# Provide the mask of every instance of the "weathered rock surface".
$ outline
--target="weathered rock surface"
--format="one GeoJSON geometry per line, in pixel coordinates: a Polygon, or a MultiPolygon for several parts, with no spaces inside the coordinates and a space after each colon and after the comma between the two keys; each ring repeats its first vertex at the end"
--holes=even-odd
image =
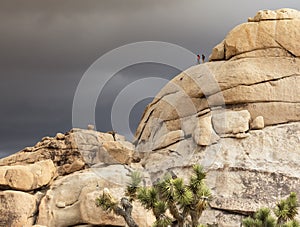
{"type": "MultiPolygon", "coordinates": [[[[39,215],[37,223],[41,225],[50,226],[59,226],[57,227],[70,226],[85,223],[97,225],[104,225],[125,226],[124,218],[116,216],[111,213],[104,212],[101,208],[97,207],[95,203],[95,199],[102,194],[103,188],[109,188],[112,195],[116,198],[122,198],[126,184],[129,180],[129,169],[121,165],[111,165],[103,168],[93,168],[65,176],[55,181],[42,200],[39,209],[39,215]]],[[[133,216],[140,226],[150,226],[153,221],[153,217],[148,213],[140,205],[135,204],[133,212],[133,216]]]]}
{"type": "MultiPolygon", "coordinates": [[[[300,196],[300,94],[298,89],[300,81],[300,49],[299,42],[300,12],[288,8],[275,11],[261,11],[247,23],[238,26],[231,31],[224,40],[213,49],[210,62],[192,67],[183,72],[167,84],[147,107],[136,132],[135,146],[116,133],[103,133],[95,131],[92,125],[88,130],[74,129],[65,134],[59,133],[54,137],[45,137],[33,147],[27,148],[13,155],[0,160],[0,226],[31,226],[35,224],[48,227],[61,226],[125,226],[124,220],[112,214],[105,213],[95,205],[95,199],[107,187],[118,200],[123,195],[124,187],[128,181],[128,174],[134,170],[143,171],[148,177],[143,184],[148,184],[167,172],[172,171],[181,178],[189,176],[191,166],[196,163],[203,165],[207,171],[207,183],[213,193],[213,199],[210,203],[210,209],[206,210],[201,218],[202,223],[230,227],[240,226],[242,219],[262,206],[274,206],[275,202],[294,191],[300,196]]],[[[134,204],[133,216],[140,226],[151,226],[153,218],[150,212],[146,212],[139,204],[134,204]]]]}
{"type": "Polygon", "coordinates": [[[214,48],[211,58],[211,62],[192,67],[179,75],[169,82],[146,108],[136,134],[136,150],[140,153],[142,158],[141,163],[154,179],[158,177],[164,172],[174,171],[184,177],[188,175],[189,167],[196,162],[204,165],[208,172],[207,182],[214,192],[214,198],[210,205],[212,209],[205,212],[202,218],[203,222],[225,226],[240,226],[242,218],[251,213],[261,206],[274,206],[275,202],[293,191],[300,195],[299,187],[300,183],[300,166],[297,162],[300,157],[300,95],[299,91],[300,81],[300,47],[298,42],[300,22],[300,12],[293,10],[284,9],[275,11],[261,11],[247,23],[240,25],[233,29],[221,43],[214,48]],[[161,137],[179,131],[183,132],[183,138],[168,145],[167,141],[176,141],[176,137],[165,140],[164,146],[159,149],[153,149],[161,137]]]}
{"type": "Polygon", "coordinates": [[[193,136],[194,140],[198,145],[203,146],[207,146],[217,142],[220,138],[216,133],[213,127],[211,114],[210,116],[205,116],[201,118],[199,118],[198,125],[193,133],[193,136]]]}
{"type": "Polygon", "coordinates": [[[300,157],[300,152],[299,148],[300,140],[300,122],[292,123],[267,127],[262,130],[256,130],[250,131],[247,138],[240,140],[233,138],[222,138],[215,144],[204,147],[191,147],[191,140],[182,141],[178,144],[176,152],[169,152],[162,150],[148,154],[142,161],[146,169],[154,179],[161,176],[161,173],[173,170],[179,177],[185,177],[189,175],[191,165],[197,163],[202,164],[208,172],[206,183],[212,189],[214,198],[210,205],[212,209],[206,211],[202,219],[206,223],[212,224],[217,223],[221,226],[240,226],[241,219],[263,206],[273,207],[277,201],[286,196],[292,191],[300,195],[300,174],[298,161],[300,157]],[[194,149],[191,155],[191,148],[194,149]]]}
{"type": "Polygon", "coordinates": [[[251,129],[260,129],[264,128],[264,118],[261,116],[257,116],[251,123],[251,129]]]}
{"type": "Polygon", "coordinates": [[[4,166],[8,165],[13,166],[17,165],[32,164],[40,161],[51,160],[54,164],[56,168],[59,175],[63,175],[79,170],[83,168],[85,164],[82,156],[72,135],[72,131],[63,136],[59,134],[54,137],[45,137],[33,147],[28,147],[17,153],[5,158],[0,159],[0,166],[4,166]],[[76,165],[77,168],[71,168],[72,165],[76,165]]]}
{"type": "Polygon", "coordinates": [[[256,16],[252,19],[249,19],[249,23],[242,24],[233,29],[227,36],[224,41],[213,50],[210,60],[220,60],[233,58],[252,57],[263,57],[267,56],[284,57],[293,56],[300,57],[300,45],[297,40],[300,35],[299,27],[300,27],[300,15],[299,11],[288,9],[279,9],[281,10],[273,11],[267,10],[258,12],[256,16]]]}
{"type": "Polygon", "coordinates": [[[24,192],[5,190],[7,191],[0,191],[0,226],[21,227],[19,226],[29,227],[33,225],[35,220],[35,216],[37,211],[37,200],[35,196],[28,194],[24,192]]]}
{"type": "Polygon", "coordinates": [[[246,110],[242,110],[244,111],[227,111],[213,114],[212,121],[213,126],[215,130],[218,134],[228,134],[232,133],[235,134],[247,132],[249,129],[250,113],[246,110]]]}
{"type": "Polygon", "coordinates": [[[132,154],[134,150],[134,146],[130,142],[126,141],[124,137],[116,134],[116,142],[111,134],[99,132],[93,130],[73,129],[71,131],[65,134],[59,133],[54,137],[45,137],[33,147],[28,147],[21,151],[15,154],[0,160],[0,166],[32,164],[44,160],[52,160],[56,168],[59,175],[65,175],[85,168],[85,166],[90,166],[96,163],[115,164],[119,163],[124,164],[129,164],[131,161],[132,154]]]}
{"type": "MultiPolygon", "coordinates": [[[[57,133],[55,137],[45,137],[33,147],[29,147],[15,154],[0,160],[0,189],[5,190],[0,192],[0,197],[1,201],[0,208],[0,226],[31,226],[37,223],[48,227],[61,226],[68,226],[85,223],[89,224],[106,225],[116,225],[125,226],[124,221],[121,217],[117,217],[113,215],[108,215],[99,208],[95,207],[95,199],[103,187],[113,187],[119,197],[123,191],[125,183],[128,179],[128,170],[121,165],[104,167],[113,164],[130,164],[132,159],[134,149],[134,145],[124,139],[126,138],[117,134],[113,137],[110,133],[103,133],[92,130],[73,129],[65,134],[57,133]],[[93,168],[82,172],[77,171],[92,167],[95,163],[100,167],[104,165],[103,169],[97,169],[93,168]],[[8,189],[15,190],[20,191],[9,191],[8,189]],[[41,205],[37,207],[40,202],[41,199],[41,205]],[[37,189],[41,191],[36,193],[37,189]]],[[[135,216],[142,224],[149,216],[135,211],[135,216]]],[[[141,206],[137,206],[138,211],[142,210],[141,206]]]]}
{"type": "Polygon", "coordinates": [[[265,20],[285,20],[300,19],[300,16],[299,11],[293,9],[283,8],[284,9],[272,10],[262,10],[257,13],[254,17],[255,18],[249,18],[248,20],[249,22],[253,22],[253,21],[257,22],[265,20]]]}
{"type": "Polygon", "coordinates": [[[56,168],[51,160],[42,161],[32,164],[28,165],[2,166],[0,168],[0,188],[20,190],[23,191],[28,191],[32,190],[37,189],[50,183],[50,182],[55,176],[56,172],[56,168]]]}
{"type": "Polygon", "coordinates": [[[77,147],[81,154],[85,162],[89,165],[97,164],[101,163],[106,164],[119,164],[117,163],[125,164],[129,164],[131,161],[132,155],[134,151],[134,146],[130,142],[126,141],[124,137],[115,134],[115,139],[111,134],[107,133],[103,133],[91,130],[72,129],[74,130],[72,135],[74,140],[77,145],[77,147]]]}
{"type": "MultiPolygon", "coordinates": [[[[212,57],[212,60],[219,60],[189,68],[169,82],[159,93],[145,111],[136,133],[137,150],[153,150],[153,146],[159,138],[168,133],[174,131],[182,130],[186,138],[193,134],[199,129],[198,124],[199,118],[209,113],[215,119],[215,114],[221,108],[236,111],[248,111],[250,115],[249,122],[243,125],[236,123],[238,126],[231,126],[227,133],[240,138],[246,137],[245,133],[249,128],[248,123],[252,122],[258,117],[264,118],[263,127],[296,121],[300,121],[300,94],[298,89],[300,70],[300,60],[295,53],[283,56],[272,55],[275,47],[268,43],[276,43],[274,40],[280,37],[289,42],[289,46],[300,44],[286,33],[279,31],[280,35],[273,31],[268,31],[269,27],[280,27],[282,23],[288,23],[284,26],[290,29],[288,33],[297,33],[300,27],[299,12],[294,10],[285,9],[272,12],[266,11],[258,13],[253,22],[243,24],[232,30],[222,43],[217,46],[213,54],[220,56],[226,54],[222,59],[212,57]],[[237,57],[241,54],[248,53],[252,51],[262,50],[269,54],[265,55],[237,57]],[[266,26],[266,29],[259,29],[254,33],[249,27],[252,26],[266,26]],[[245,129],[239,134],[235,133],[239,126],[245,129]],[[229,50],[227,46],[232,46],[237,49],[229,50]],[[296,26],[289,23],[298,23],[296,26]]],[[[218,118],[219,124],[225,126],[229,121],[224,114],[222,123],[218,118]]],[[[220,128],[213,126],[215,132],[220,135],[220,128]]],[[[296,47],[288,52],[297,52],[300,48],[296,47]]],[[[286,51],[282,45],[278,49],[286,51]]]]}

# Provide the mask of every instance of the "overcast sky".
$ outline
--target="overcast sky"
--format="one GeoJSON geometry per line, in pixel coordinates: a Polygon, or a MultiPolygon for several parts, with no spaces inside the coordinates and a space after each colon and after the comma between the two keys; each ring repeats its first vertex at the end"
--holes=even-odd
{"type": "MultiPolygon", "coordinates": [[[[184,0],[35,0],[0,0],[0,71],[1,75],[0,92],[0,103],[1,107],[0,116],[0,157],[34,144],[46,135],[54,136],[58,132],[66,132],[72,128],[72,104],[77,85],[85,72],[93,62],[107,52],[122,45],[140,41],[162,41],[177,44],[195,53],[204,53],[207,57],[215,45],[219,43],[232,28],[241,23],[246,22],[248,17],[252,17],[260,9],[292,8],[300,10],[300,0],[273,1],[251,0],[184,0]]],[[[160,77],[169,80],[179,73],[177,69],[157,64],[138,64],[121,71],[113,77],[105,87],[98,102],[96,113],[97,129],[101,131],[111,130],[110,113],[113,100],[123,88],[137,79],[152,76],[160,77]]],[[[133,131],[137,125],[141,114],[145,106],[151,99],[143,100],[135,106],[131,113],[130,124],[133,131]]]]}

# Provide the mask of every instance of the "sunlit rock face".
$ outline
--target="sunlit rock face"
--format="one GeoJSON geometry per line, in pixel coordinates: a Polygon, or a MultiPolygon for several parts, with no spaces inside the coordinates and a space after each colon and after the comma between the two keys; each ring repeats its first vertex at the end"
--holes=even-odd
{"type": "MultiPolygon", "coordinates": [[[[106,133],[95,131],[91,125],[86,129],[73,129],[65,134],[59,133],[53,137],[45,137],[33,147],[28,147],[15,154],[0,160],[0,226],[46,226],[50,227],[83,226],[125,226],[124,220],[120,217],[105,212],[95,205],[95,198],[108,189],[117,200],[124,196],[124,189],[129,180],[129,176],[132,171],[140,171],[145,177],[142,184],[149,185],[163,174],[171,171],[179,177],[188,178],[192,164],[202,164],[207,172],[206,184],[211,188],[213,196],[209,209],[203,212],[201,223],[229,227],[239,227],[243,218],[263,206],[271,207],[279,200],[293,191],[300,195],[300,68],[299,50],[300,12],[290,9],[282,9],[274,11],[260,11],[246,23],[236,27],[213,49],[210,62],[192,67],[183,72],[168,83],[157,95],[153,101],[146,109],[138,127],[134,143],[126,141],[124,137],[113,132],[106,133]]],[[[132,214],[139,226],[145,227],[151,226],[155,219],[151,213],[135,202],[132,214]]]]}
{"type": "Polygon", "coordinates": [[[290,9],[282,9],[274,11],[261,11],[253,18],[249,18],[248,22],[240,25],[230,31],[223,41],[214,48],[210,57],[210,62],[192,67],[183,72],[168,83],[159,93],[145,111],[136,133],[136,149],[143,157],[141,163],[154,179],[162,173],[172,170],[182,176],[186,176],[187,171],[192,164],[199,163],[203,165],[208,172],[207,182],[214,191],[214,199],[211,204],[212,209],[205,212],[202,220],[211,224],[217,223],[221,226],[240,226],[241,220],[244,216],[251,213],[261,206],[273,206],[276,201],[295,190],[300,196],[300,165],[298,161],[300,157],[300,42],[300,12],[290,9]]]}

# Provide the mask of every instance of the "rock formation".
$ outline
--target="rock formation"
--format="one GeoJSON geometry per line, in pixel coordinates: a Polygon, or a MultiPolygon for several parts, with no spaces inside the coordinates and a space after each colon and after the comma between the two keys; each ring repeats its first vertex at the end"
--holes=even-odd
{"type": "Polygon", "coordinates": [[[143,157],[141,163],[154,179],[162,173],[172,170],[180,176],[185,176],[189,167],[194,163],[201,163],[208,172],[207,184],[214,190],[214,199],[211,203],[211,209],[206,211],[202,218],[203,223],[218,224],[222,226],[240,226],[241,220],[244,216],[253,212],[261,206],[273,206],[276,201],[294,191],[300,196],[300,166],[298,162],[300,155],[300,58],[298,37],[300,37],[300,14],[297,10],[285,9],[273,11],[261,11],[247,23],[238,26],[231,31],[222,42],[213,49],[209,63],[194,66],[181,73],[167,84],[147,107],[142,118],[136,133],[136,149],[143,157]]]}
{"type": "MultiPolygon", "coordinates": [[[[128,175],[133,171],[129,165],[133,159],[134,146],[121,135],[115,134],[115,140],[111,134],[98,132],[93,130],[73,129],[65,134],[59,133],[54,137],[45,137],[33,147],[28,147],[15,154],[0,160],[0,209],[0,226],[10,226],[14,227],[39,225],[51,227],[62,226],[73,226],[82,224],[111,225],[125,226],[125,221],[120,217],[106,213],[95,205],[95,198],[101,194],[104,187],[109,188],[117,198],[123,195],[124,188],[129,179],[128,175]]],[[[145,223],[150,226],[154,218],[144,210],[138,203],[134,205],[133,216],[142,227],[145,223]]]]}
{"type": "MultiPolygon", "coordinates": [[[[213,199],[210,203],[210,209],[206,210],[201,218],[201,222],[214,225],[235,227],[240,225],[242,218],[252,213],[261,206],[274,206],[275,202],[294,191],[300,196],[300,93],[298,88],[300,84],[300,45],[298,41],[300,24],[300,12],[290,9],[283,9],[274,11],[261,11],[253,18],[249,18],[248,22],[233,29],[222,42],[213,49],[210,62],[192,67],[183,72],[168,83],[147,107],[136,132],[135,146],[116,133],[103,133],[95,131],[93,126],[88,126],[89,130],[73,129],[65,134],[59,133],[54,137],[45,137],[33,147],[29,147],[15,154],[0,160],[0,226],[81,226],[104,225],[125,226],[124,219],[104,212],[95,205],[95,198],[107,187],[117,197],[121,197],[131,171],[138,170],[145,174],[145,185],[155,180],[164,173],[172,171],[179,177],[188,177],[190,167],[196,163],[202,164],[208,173],[207,182],[213,193],[213,199]]],[[[140,227],[149,227],[153,221],[153,216],[139,205],[135,203],[133,215],[140,227]]]]}

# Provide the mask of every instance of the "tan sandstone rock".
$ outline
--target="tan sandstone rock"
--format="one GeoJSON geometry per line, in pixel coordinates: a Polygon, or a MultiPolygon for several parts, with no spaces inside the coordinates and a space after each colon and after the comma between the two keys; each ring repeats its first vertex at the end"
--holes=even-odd
{"type": "MultiPolygon", "coordinates": [[[[41,161],[48,161],[53,163],[57,170],[58,175],[65,175],[83,169],[87,166],[102,162],[107,164],[118,163],[125,163],[127,164],[131,162],[131,157],[134,149],[134,145],[127,141],[126,141],[124,137],[117,134],[115,136],[117,140],[116,142],[110,133],[104,133],[93,130],[76,129],[76,128],[65,134],[59,133],[54,137],[45,137],[33,147],[25,149],[15,154],[0,160],[0,166],[13,166],[20,165],[20,168],[27,168],[22,165],[32,164],[41,161]]],[[[29,178],[32,178],[31,173],[26,171],[22,174],[31,181],[29,178]]],[[[1,169],[0,171],[0,177],[1,175],[1,169]]],[[[0,183],[2,182],[0,178],[0,183]]]]}
{"type": "Polygon", "coordinates": [[[124,164],[130,164],[134,152],[134,148],[130,149],[125,145],[121,142],[111,141],[106,141],[108,142],[103,142],[103,147],[108,153],[115,161],[115,163],[124,164]]]}
{"type": "Polygon", "coordinates": [[[265,20],[287,20],[296,19],[300,19],[300,15],[299,11],[292,9],[286,8],[282,8],[284,9],[272,10],[261,10],[253,17],[255,18],[248,18],[249,22],[257,22],[265,20]]]}
{"type": "MultiPolygon", "coordinates": [[[[299,143],[300,133],[300,122],[287,124],[267,127],[261,130],[250,131],[249,136],[243,140],[239,140],[230,138],[221,138],[218,143],[203,148],[193,155],[190,164],[197,163],[202,164],[208,172],[206,182],[213,192],[213,199],[210,204],[211,210],[205,211],[210,213],[203,217],[203,223],[213,224],[214,223],[223,226],[239,226],[243,216],[254,212],[259,208],[264,206],[273,207],[276,202],[287,195],[293,190],[299,195],[300,176],[298,161],[300,157],[299,143]],[[227,220],[225,218],[228,213],[235,214],[227,220]],[[223,210],[228,212],[222,212],[215,216],[218,212],[223,210]]],[[[146,166],[149,172],[164,169],[167,162],[159,161],[154,164],[146,166]]],[[[172,166],[169,159],[169,171],[172,170],[179,172],[179,177],[184,177],[188,175],[188,168],[176,167],[172,166]]],[[[150,156],[148,162],[152,161],[150,156]]]]}
{"type": "MultiPolygon", "coordinates": [[[[95,200],[102,192],[103,188],[109,188],[111,193],[116,199],[120,199],[124,192],[124,188],[129,179],[129,170],[120,165],[112,165],[107,167],[95,168],[75,173],[56,180],[41,202],[37,224],[48,226],[71,226],[83,223],[87,223],[97,225],[105,225],[124,226],[125,224],[124,219],[113,214],[104,211],[95,205],[95,200]]],[[[133,212],[133,216],[140,226],[150,226],[154,218],[139,205],[135,205],[133,212]]]]}
{"type": "Polygon", "coordinates": [[[249,130],[249,126],[250,118],[251,118],[250,114],[247,110],[243,110],[241,111],[222,111],[215,113],[212,115],[212,119],[213,127],[218,134],[234,134],[243,133],[249,130]]]}
{"type": "Polygon", "coordinates": [[[163,136],[159,139],[157,141],[154,145],[154,150],[157,150],[171,145],[183,139],[184,137],[184,132],[181,130],[176,130],[178,131],[174,131],[170,132],[163,136]]]}
{"type": "Polygon", "coordinates": [[[37,211],[37,201],[35,196],[28,194],[24,192],[14,191],[6,190],[8,191],[0,191],[0,225],[3,226],[18,227],[22,226],[27,227],[31,227],[34,222],[34,216],[37,211]]]}
{"type": "Polygon", "coordinates": [[[49,184],[51,180],[55,177],[56,172],[56,168],[51,160],[44,160],[46,161],[41,161],[34,164],[27,165],[5,166],[0,167],[0,187],[25,191],[33,190],[49,184]]]}
{"type": "Polygon", "coordinates": [[[127,141],[122,137],[115,133],[116,142],[111,134],[107,133],[96,132],[98,131],[84,130],[76,129],[72,135],[74,140],[77,145],[78,150],[82,156],[85,163],[90,166],[94,164],[104,163],[105,164],[115,164],[119,163],[124,164],[130,164],[131,160],[134,148],[134,147],[131,143],[127,141]]]}
{"type": "Polygon", "coordinates": [[[211,115],[210,116],[206,116],[199,119],[198,125],[193,134],[193,137],[196,143],[201,146],[207,146],[217,142],[220,138],[216,133],[213,128],[212,124],[211,115]]]}
{"type": "MultiPolygon", "coordinates": [[[[146,109],[136,133],[137,150],[151,149],[158,139],[168,131],[183,130],[186,136],[191,135],[194,131],[199,118],[206,113],[203,111],[225,106],[229,109],[237,111],[246,110],[250,112],[252,121],[258,116],[263,116],[265,126],[280,124],[300,120],[299,109],[299,91],[298,87],[300,71],[300,59],[296,57],[299,49],[297,38],[299,24],[299,11],[283,9],[272,12],[267,11],[254,19],[258,22],[250,22],[234,28],[222,42],[214,48],[212,58],[217,61],[199,65],[189,68],[170,81],[159,93],[153,101],[146,109]],[[223,61],[230,57],[231,61],[223,61]],[[227,57],[221,58],[224,54],[225,52],[227,57]]],[[[244,137],[248,135],[244,133],[234,133],[226,136],[244,137]]]]}
{"type": "Polygon", "coordinates": [[[65,135],[61,133],[57,133],[56,135],[56,139],[59,140],[64,140],[65,139],[65,135]]]}
{"type": "Polygon", "coordinates": [[[261,116],[257,116],[251,123],[251,129],[260,129],[264,128],[264,118],[261,116]]]}
{"type": "MultiPolygon", "coordinates": [[[[71,131],[65,135],[64,139],[62,139],[62,135],[59,139],[55,137],[45,137],[33,147],[29,149],[27,148],[8,157],[4,158],[0,160],[0,166],[8,166],[23,165],[32,164],[41,161],[52,161],[57,170],[59,175],[64,175],[70,172],[65,172],[72,163],[83,160],[83,158],[79,151],[76,143],[73,137],[73,132],[71,131]]],[[[84,163],[79,169],[73,168],[73,172],[74,171],[84,168],[84,163]]]]}
{"type": "MultiPolygon", "coordinates": [[[[292,103],[300,102],[300,92],[297,86],[293,86],[296,84],[300,84],[300,76],[291,76],[283,78],[279,80],[269,81],[251,85],[241,85],[225,90],[221,92],[226,101],[226,104],[234,104],[253,103],[258,102],[256,103],[267,102],[294,102],[292,103]]],[[[208,97],[209,103],[214,103],[214,105],[222,105],[218,101],[217,93],[208,97]]]]}
{"type": "Polygon", "coordinates": [[[261,11],[247,23],[238,26],[228,33],[225,39],[214,48],[210,58],[211,62],[194,66],[184,71],[170,81],[157,95],[152,102],[146,109],[136,132],[136,150],[142,153],[141,163],[153,178],[159,178],[160,174],[175,170],[183,177],[189,175],[187,171],[192,164],[197,163],[202,164],[208,171],[207,183],[213,190],[214,198],[211,204],[211,210],[204,212],[203,223],[222,226],[239,226],[244,215],[252,214],[257,208],[264,206],[274,207],[275,202],[293,191],[299,192],[299,164],[295,160],[299,159],[300,152],[299,148],[300,94],[298,89],[300,81],[300,45],[298,41],[300,22],[300,15],[299,11],[287,9],[272,11],[261,11]],[[185,138],[169,146],[153,149],[163,136],[180,130],[184,132],[185,138]],[[215,131],[220,137],[217,142],[211,141],[209,135],[215,131]],[[181,107],[177,108],[176,99],[181,107]],[[206,117],[211,115],[212,120],[206,117]]]}
{"type": "MultiPolygon", "coordinates": [[[[269,49],[279,49],[283,50],[281,56],[287,56],[287,54],[291,54],[293,56],[300,56],[300,45],[297,41],[299,34],[299,30],[297,29],[300,25],[300,15],[299,11],[288,9],[280,9],[282,10],[272,11],[268,10],[259,12],[253,19],[249,19],[250,22],[242,24],[233,29],[226,37],[224,41],[224,49],[219,47],[215,48],[210,58],[212,60],[222,60],[223,54],[225,52],[225,59],[229,59],[235,56],[246,53],[269,49]]],[[[253,55],[256,57],[262,57],[268,55],[268,52],[260,52],[263,53],[259,56],[259,54],[253,55]]]]}

